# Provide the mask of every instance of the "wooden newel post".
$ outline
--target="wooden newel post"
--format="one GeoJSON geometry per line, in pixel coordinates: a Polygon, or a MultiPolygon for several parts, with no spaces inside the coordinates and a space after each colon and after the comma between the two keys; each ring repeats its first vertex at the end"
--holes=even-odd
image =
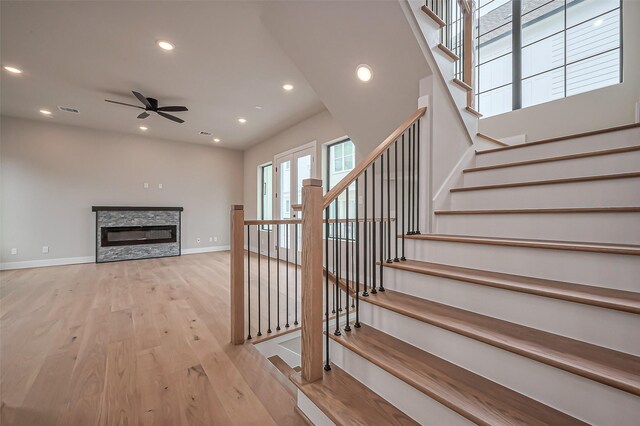
{"type": "Polygon", "coordinates": [[[244,317],[244,246],[244,211],[242,205],[231,205],[230,230],[230,294],[231,336],[231,343],[235,345],[244,343],[245,334],[244,317]]]}
{"type": "Polygon", "coordinates": [[[323,317],[322,282],[323,274],[322,265],[323,257],[322,236],[323,216],[323,198],[322,181],[318,179],[307,179],[303,181],[302,200],[302,241],[301,274],[301,306],[302,310],[301,333],[301,373],[303,380],[311,382],[323,378],[323,332],[322,325],[323,317]]]}

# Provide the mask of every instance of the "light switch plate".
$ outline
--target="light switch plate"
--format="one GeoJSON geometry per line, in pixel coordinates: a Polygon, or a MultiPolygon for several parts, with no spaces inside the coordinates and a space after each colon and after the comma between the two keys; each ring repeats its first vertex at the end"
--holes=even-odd
{"type": "Polygon", "coordinates": [[[43,246],[42,249],[42,253],[49,253],[49,247],[47,246],[43,246]]]}
{"type": "Polygon", "coordinates": [[[149,184],[148,182],[144,182],[143,186],[146,190],[147,189],[149,188],[149,184]]]}
{"type": "Polygon", "coordinates": [[[163,184],[161,183],[158,184],[158,189],[162,189],[163,188],[163,184]]]}
{"type": "Polygon", "coordinates": [[[17,255],[18,251],[18,249],[16,248],[11,248],[10,253],[11,251],[11,255],[17,255]]]}

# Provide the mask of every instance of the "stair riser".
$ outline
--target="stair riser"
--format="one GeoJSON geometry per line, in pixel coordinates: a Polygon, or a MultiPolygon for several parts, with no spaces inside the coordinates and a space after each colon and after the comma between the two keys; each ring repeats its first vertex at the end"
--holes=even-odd
{"type": "Polygon", "coordinates": [[[337,343],[332,341],[330,347],[330,360],[393,405],[421,424],[464,425],[474,425],[470,421],[425,395],[408,384],[357,354],[337,343]]]}
{"type": "Polygon", "coordinates": [[[559,240],[568,241],[627,244],[640,244],[640,213],[607,213],[552,213],[496,214],[472,214],[436,215],[436,233],[475,236],[519,238],[524,239],[559,240]]]}
{"type": "Polygon", "coordinates": [[[565,371],[431,325],[424,323],[365,302],[361,304],[361,321],[406,342],[537,400],[591,424],[637,425],[637,414],[640,409],[640,399],[628,393],[565,371]]]}
{"type": "Polygon", "coordinates": [[[406,258],[417,260],[534,277],[632,291],[640,292],[640,282],[637,278],[640,274],[640,256],[587,252],[489,245],[438,241],[426,241],[406,239],[406,258]]]}
{"type": "Polygon", "coordinates": [[[557,334],[605,347],[640,356],[640,339],[636,338],[640,325],[640,315],[633,314],[545,297],[411,272],[387,268],[385,272],[385,286],[389,289],[474,312],[557,334]]]}
{"type": "Polygon", "coordinates": [[[451,192],[451,209],[457,210],[474,209],[508,209],[541,208],[590,207],[631,207],[640,205],[640,177],[629,178],[567,183],[507,188],[486,189],[473,191],[451,192]]]}
{"type": "Polygon", "coordinates": [[[601,150],[618,148],[637,145],[640,138],[640,128],[634,128],[632,129],[560,141],[541,144],[478,155],[476,165],[479,166],[486,166],[504,163],[544,158],[601,150]]]}
{"type": "Polygon", "coordinates": [[[640,171],[640,150],[630,152],[550,162],[479,171],[464,173],[464,186],[473,186],[555,179],[634,172],[640,171]]]}

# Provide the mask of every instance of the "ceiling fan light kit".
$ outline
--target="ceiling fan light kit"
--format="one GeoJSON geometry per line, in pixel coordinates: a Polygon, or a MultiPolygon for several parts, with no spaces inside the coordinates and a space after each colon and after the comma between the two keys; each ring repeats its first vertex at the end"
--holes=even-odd
{"type": "Polygon", "coordinates": [[[169,112],[181,112],[188,111],[187,107],[183,106],[168,106],[158,107],[158,100],[154,98],[148,98],[136,91],[132,91],[133,95],[144,105],[142,106],[135,105],[109,100],[105,100],[106,102],[133,107],[145,110],[136,117],[139,119],[145,119],[150,115],[149,112],[154,112],[163,117],[178,123],[184,123],[184,120],[176,116],[166,113],[169,112]]]}

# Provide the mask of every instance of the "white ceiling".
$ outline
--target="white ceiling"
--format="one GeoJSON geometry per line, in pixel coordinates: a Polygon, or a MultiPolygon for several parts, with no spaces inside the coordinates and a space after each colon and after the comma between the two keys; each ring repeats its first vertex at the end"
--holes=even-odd
{"type": "Polygon", "coordinates": [[[214,136],[222,139],[221,147],[244,149],[324,109],[323,105],[297,68],[263,27],[260,17],[269,6],[269,2],[126,2],[6,1],[1,2],[0,52],[2,65],[16,65],[25,72],[17,77],[2,70],[0,113],[7,115],[129,133],[140,133],[138,126],[145,124],[149,136],[180,141],[210,144],[214,136]],[[135,118],[141,110],[107,103],[105,99],[137,104],[131,89],[158,99],[161,105],[186,105],[190,111],[175,114],[187,121],[183,124],[177,124],[153,114],[143,121],[135,118]],[[171,52],[162,51],[156,44],[159,39],[170,40],[177,47],[171,52]],[[79,115],[57,111],[58,105],[79,108],[79,115]],[[53,116],[49,119],[38,113],[41,108],[51,109],[53,116]],[[292,83],[296,88],[288,93],[282,90],[283,83],[292,83]],[[213,137],[199,136],[199,131],[211,131],[213,137]],[[237,122],[237,117],[244,117],[249,121],[243,125],[237,122]]]}

